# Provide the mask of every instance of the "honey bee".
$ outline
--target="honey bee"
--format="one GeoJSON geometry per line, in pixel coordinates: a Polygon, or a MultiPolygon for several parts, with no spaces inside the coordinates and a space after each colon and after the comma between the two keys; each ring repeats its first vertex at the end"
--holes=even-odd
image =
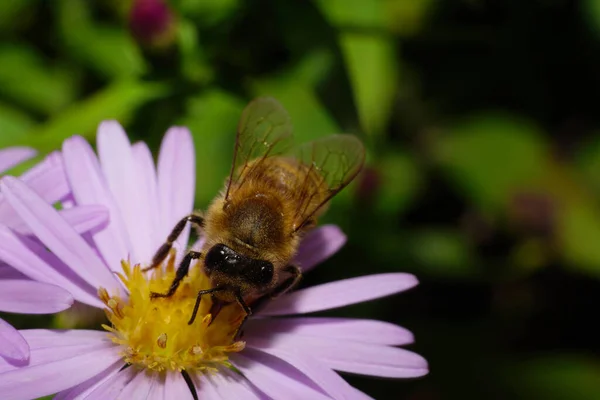
{"type": "Polygon", "coordinates": [[[210,295],[214,303],[225,305],[237,302],[245,312],[244,322],[252,313],[251,305],[257,300],[277,297],[293,288],[299,281],[302,275],[300,267],[291,263],[303,235],[316,225],[317,219],[326,209],[330,199],[355,178],[362,168],[365,151],[360,139],[351,135],[333,135],[293,148],[291,121],[285,109],[274,98],[257,98],[244,109],[238,126],[231,171],[223,190],[212,202],[203,217],[196,213],[185,217],[176,224],[166,241],[155,254],[147,270],[158,267],[167,256],[173,244],[188,222],[196,226],[206,239],[201,251],[188,251],[179,265],[174,279],[167,293],[152,293],[152,297],[171,297],[187,274],[193,260],[200,260],[204,272],[211,282],[211,288],[199,292],[188,324],[193,324],[202,296],[210,295]]]}

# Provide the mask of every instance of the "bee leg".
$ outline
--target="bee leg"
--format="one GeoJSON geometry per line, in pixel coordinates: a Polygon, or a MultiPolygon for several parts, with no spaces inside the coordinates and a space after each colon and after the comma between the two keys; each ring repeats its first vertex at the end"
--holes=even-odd
{"type": "MultiPolygon", "coordinates": [[[[252,309],[256,312],[263,308],[269,301],[285,293],[290,290],[298,284],[302,277],[302,274],[300,268],[294,265],[288,265],[282,270],[293,275],[285,280],[272,291],[252,303],[252,309]]],[[[242,329],[245,322],[252,313],[251,313],[245,317],[237,331],[236,337],[243,335],[242,329]]]]}
{"type": "Polygon", "coordinates": [[[227,288],[223,287],[216,287],[210,289],[202,290],[198,292],[197,297],[191,317],[189,321],[188,320],[188,325],[191,325],[194,321],[196,317],[198,311],[202,296],[204,295],[211,294],[222,291],[228,290],[227,288]]]}
{"type": "Polygon", "coordinates": [[[283,281],[280,285],[275,288],[269,295],[271,299],[275,298],[285,293],[295,287],[300,281],[302,277],[302,273],[299,267],[294,265],[290,264],[283,269],[283,271],[291,274],[292,276],[283,281]]]}
{"type": "Polygon", "coordinates": [[[150,266],[143,269],[143,271],[147,271],[155,268],[159,266],[164,260],[167,256],[172,247],[173,243],[179,236],[185,227],[186,223],[189,222],[202,228],[204,224],[204,219],[200,216],[195,214],[191,214],[181,219],[175,226],[167,238],[166,242],[160,247],[154,255],[151,262],[150,266]]]}
{"type": "Polygon", "coordinates": [[[202,253],[194,251],[189,251],[185,256],[181,262],[176,272],[176,275],[167,293],[161,293],[151,292],[151,298],[164,297],[170,297],[174,294],[178,287],[180,283],[185,277],[188,273],[190,265],[192,260],[199,259],[202,255],[202,253]]]}
{"type": "Polygon", "coordinates": [[[241,335],[243,326],[249,317],[253,314],[252,309],[248,306],[239,292],[236,292],[235,296],[236,298],[237,303],[238,303],[245,313],[245,315],[237,330],[235,335],[234,336],[235,340],[239,339],[241,335]]]}
{"type": "Polygon", "coordinates": [[[195,400],[199,400],[198,394],[193,381],[188,372],[185,369],[181,371],[182,377],[183,377],[185,382],[189,389],[193,399],[195,400]]]}
{"type": "Polygon", "coordinates": [[[125,364],[120,368],[118,372],[120,372],[130,367],[133,364],[127,363],[125,364]]]}
{"type": "Polygon", "coordinates": [[[207,325],[207,327],[211,325],[213,321],[217,318],[223,307],[223,306],[227,304],[217,298],[213,296],[212,297],[212,302],[210,310],[209,308],[209,312],[211,315],[211,319],[207,325]]]}

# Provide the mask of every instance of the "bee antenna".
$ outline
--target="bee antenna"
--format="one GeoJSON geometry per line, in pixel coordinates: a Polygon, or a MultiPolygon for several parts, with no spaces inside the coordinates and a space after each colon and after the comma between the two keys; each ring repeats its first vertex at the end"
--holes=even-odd
{"type": "Polygon", "coordinates": [[[181,373],[191,393],[194,400],[199,400],[199,398],[194,384],[190,376],[186,370],[182,370],[181,373]]]}

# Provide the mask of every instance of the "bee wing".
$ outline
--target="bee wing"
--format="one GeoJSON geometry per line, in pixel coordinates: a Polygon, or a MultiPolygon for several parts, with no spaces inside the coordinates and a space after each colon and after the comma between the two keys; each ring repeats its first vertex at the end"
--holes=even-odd
{"type": "Polygon", "coordinates": [[[243,111],[238,126],[232,165],[225,195],[225,201],[232,195],[234,191],[243,185],[245,177],[249,176],[252,169],[257,168],[266,158],[283,153],[291,145],[292,135],[292,127],[290,117],[282,105],[275,99],[268,97],[261,97],[250,102],[243,111]]]}
{"type": "Polygon", "coordinates": [[[318,139],[300,146],[294,151],[293,156],[309,169],[303,176],[306,182],[300,185],[299,202],[300,206],[297,211],[295,227],[297,231],[303,226],[334,196],[352,181],[362,169],[365,157],[365,150],[361,141],[355,135],[337,134],[318,139]],[[319,185],[309,184],[309,177],[312,171],[316,171],[322,179],[319,185]]]}

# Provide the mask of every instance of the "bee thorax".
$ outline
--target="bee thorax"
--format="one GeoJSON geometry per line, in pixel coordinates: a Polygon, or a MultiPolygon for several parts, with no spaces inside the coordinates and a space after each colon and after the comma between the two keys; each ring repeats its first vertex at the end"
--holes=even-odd
{"type": "Polygon", "coordinates": [[[229,227],[230,231],[235,238],[253,248],[261,248],[268,247],[273,244],[281,242],[284,238],[284,223],[280,207],[277,206],[277,201],[269,196],[255,196],[244,200],[229,209],[229,227]]]}

